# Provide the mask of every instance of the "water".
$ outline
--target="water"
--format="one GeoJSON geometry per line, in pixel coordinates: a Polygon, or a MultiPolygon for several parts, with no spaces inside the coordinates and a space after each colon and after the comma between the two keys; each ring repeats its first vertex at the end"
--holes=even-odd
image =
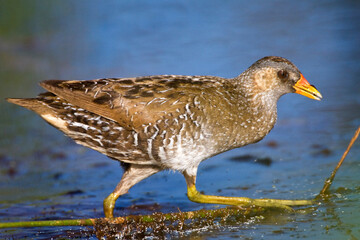
{"type": "MultiPolygon", "coordinates": [[[[89,79],[107,77],[125,77],[158,74],[213,75],[233,77],[239,74],[256,60],[267,55],[279,55],[292,60],[308,80],[318,88],[325,98],[320,103],[292,93],[282,97],[278,104],[278,122],[273,131],[262,141],[254,145],[224,153],[202,163],[199,169],[197,187],[206,193],[261,198],[309,199],[316,195],[341,156],[355,130],[360,124],[360,47],[360,3],[356,1],[254,1],[250,3],[243,1],[151,1],[122,2],[112,1],[2,1],[0,7],[0,112],[0,218],[2,222],[13,221],[102,217],[102,199],[111,192],[121,177],[122,171],[118,163],[96,152],[77,145],[33,113],[5,102],[4,97],[32,97],[43,90],[36,84],[43,79],[89,79]],[[257,158],[270,157],[271,165],[258,164],[251,159],[247,161],[233,161],[231,157],[251,155],[257,158]]],[[[359,187],[360,151],[358,142],[354,146],[335,179],[329,200],[309,214],[269,218],[262,221],[226,225],[207,230],[188,232],[184,235],[166,235],[173,238],[236,239],[289,239],[293,238],[312,239],[360,239],[359,187]]],[[[190,202],[185,195],[186,185],[180,173],[162,172],[149,178],[132,188],[129,194],[118,199],[115,215],[142,214],[158,211],[165,212],[196,210],[215,207],[190,202]]],[[[0,237],[29,238],[96,238],[90,228],[65,228],[1,229],[0,237]]]]}

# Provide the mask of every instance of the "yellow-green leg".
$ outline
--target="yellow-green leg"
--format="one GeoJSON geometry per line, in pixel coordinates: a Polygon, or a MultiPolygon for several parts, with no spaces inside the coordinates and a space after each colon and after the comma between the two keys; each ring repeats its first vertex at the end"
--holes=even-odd
{"type": "Polygon", "coordinates": [[[206,195],[202,194],[196,190],[195,181],[196,183],[196,176],[190,176],[185,173],[184,174],[187,184],[187,192],[188,198],[192,201],[200,203],[204,203],[219,204],[241,206],[245,207],[252,206],[267,207],[267,208],[271,207],[280,208],[287,210],[292,211],[291,205],[292,206],[311,205],[315,202],[311,200],[292,200],[270,199],[253,199],[245,197],[227,197],[210,195],[206,195]]]}
{"type": "Polygon", "coordinates": [[[116,201],[118,197],[128,192],[129,189],[137,183],[146,178],[160,171],[160,169],[156,167],[152,166],[142,165],[134,165],[132,164],[126,168],[121,180],[118,184],[113,192],[109,196],[104,199],[103,204],[104,213],[106,218],[114,218],[113,213],[116,201]]]}
{"type": "Polygon", "coordinates": [[[113,212],[115,207],[115,203],[118,198],[121,195],[116,194],[115,191],[114,192],[109,195],[109,196],[105,198],[103,202],[103,206],[104,214],[106,218],[113,218],[113,212]]]}

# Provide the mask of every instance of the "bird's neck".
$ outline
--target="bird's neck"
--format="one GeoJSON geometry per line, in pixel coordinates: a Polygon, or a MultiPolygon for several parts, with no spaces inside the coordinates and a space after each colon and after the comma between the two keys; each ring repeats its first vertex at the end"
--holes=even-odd
{"type": "Polygon", "coordinates": [[[269,112],[273,112],[276,116],[277,108],[277,103],[279,99],[284,93],[271,89],[267,89],[262,86],[258,86],[260,85],[254,81],[254,74],[250,71],[245,71],[240,75],[232,80],[239,98],[244,99],[253,111],[255,115],[256,114],[266,111],[269,112]]]}
{"type": "Polygon", "coordinates": [[[235,147],[240,147],[252,143],[257,142],[264,138],[269,133],[276,123],[277,117],[277,102],[281,95],[274,94],[270,91],[261,92],[254,90],[254,87],[251,81],[246,81],[250,79],[245,77],[245,81],[241,82],[242,85],[238,85],[236,89],[238,98],[236,109],[238,109],[238,123],[234,132],[235,147]]]}

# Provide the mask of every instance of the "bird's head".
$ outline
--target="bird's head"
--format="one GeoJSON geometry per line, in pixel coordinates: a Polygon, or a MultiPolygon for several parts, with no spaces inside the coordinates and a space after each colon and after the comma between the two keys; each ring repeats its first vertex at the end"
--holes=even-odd
{"type": "Polygon", "coordinates": [[[314,86],[309,84],[302,74],[295,65],[285,58],[273,56],[269,56],[261,59],[254,63],[245,73],[249,79],[251,79],[252,88],[254,94],[268,95],[277,98],[287,93],[297,93],[316,100],[321,100],[322,96],[318,90],[314,86]]]}

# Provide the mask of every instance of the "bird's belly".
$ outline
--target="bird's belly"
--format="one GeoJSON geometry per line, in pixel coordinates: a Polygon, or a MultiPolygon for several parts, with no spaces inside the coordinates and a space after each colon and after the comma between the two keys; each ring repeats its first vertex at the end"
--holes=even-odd
{"type": "Polygon", "coordinates": [[[182,172],[186,170],[189,173],[194,170],[196,174],[196,170],[201,161],[206,159],[211,156],[210,152],[212,151],[202,144],[194,142],[193,139],[182,139],[181,141],[172,146],[167,146],[159,147],[159,157],[162,165],[166,168],[182,172]]]}
{"type": "Polygon", "coordinates": [[[200,163],[202,161],[217,153],[215,147],[215,143],[211,133],[207,132],[204,128],[193,126],[188,123],[181,121],[180,120],[178,125],[159,130],[159,134],[152,140],[148,141],[148,154],[150,158],[155,158],[163,168],[170,169],[182,172],[186,170],[187,172],[195,171],[200,163]]]}

